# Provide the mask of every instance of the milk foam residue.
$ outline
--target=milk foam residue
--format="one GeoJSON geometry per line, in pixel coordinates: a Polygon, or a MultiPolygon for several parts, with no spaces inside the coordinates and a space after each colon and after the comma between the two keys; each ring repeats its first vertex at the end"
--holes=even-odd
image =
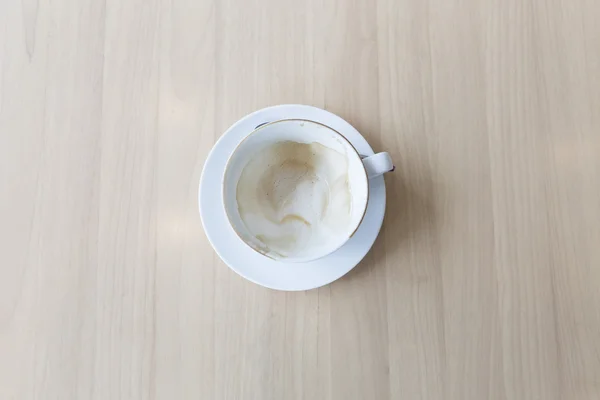
{"type": "Polygon", "coordinates": [[[352,204],[350,189],[348,183],[348,161],[345,155],[318,143],[301,143],[290,141],[282,141],[274,144],[257,153],[244,168],[238,182],[236,198],[240,215],[249,232],[270,250],[287,257],[299,257],[308,255],[316,249],[336,239],[347,230],[350,220],[352,204]]]}

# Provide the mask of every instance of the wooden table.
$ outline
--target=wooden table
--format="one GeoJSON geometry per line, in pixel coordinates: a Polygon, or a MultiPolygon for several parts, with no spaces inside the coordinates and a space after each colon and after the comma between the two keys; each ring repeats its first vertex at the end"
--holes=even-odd
{"type": "Polygon", "coordinates": [[[345,0],[125,0],[2,0],[0,12],[0,399],[305,399],[596,400],[600,398],[600,5],[597,0],[345,0]],[[330,286],[302,293],[275,292],[247,282],[228,269],[213,252],[202,229],[197,208],[198,181],[209,150],[227,126],[253,110],[280,103],[306,103],[337,113],[357,127],[377,151],[390,151],[399,169],[387,177],[388,207],[383,229],[371,252],[355,270],[330,286]]]}

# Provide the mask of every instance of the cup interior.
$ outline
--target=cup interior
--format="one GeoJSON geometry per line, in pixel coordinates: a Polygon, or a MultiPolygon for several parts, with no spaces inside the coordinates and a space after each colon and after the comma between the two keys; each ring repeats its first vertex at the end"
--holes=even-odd
{"type": "MultiPolygon", "coordinates": [[[[232,227],[241,240],[258,252],[273,259],[289,262],[305,262],[320,258],[338,249],[352,236],[360,224],[365,213],[368,200],[368,182],[367,175],[360,156],[347,139],[331,128],[313,121],[292,119],[276,121],[260,126],[240,142],[228,161],[223,178],[223,194],[225,211],[232,227]],[[240,178],[247,179],[249,172],[243,170],[251,163],[275,145],[290,142],[312,145],[317,144],[334,151],[336,156],[340,155],[345,158],[346,180],[350,205],[343,227],[325,240],[312,241],[310,246],[289,254],[269,244],[249,228],[242,217],[243,212],[238,201],[238,184],[240,188],[240,194],[247,190],[240,183],[240,178]]],[[[255,191],[261,191],[263,186],[257,185],[255,191]]],[[[333,160],[342,160],[339,158],[329,158],[333,160]]],[[[279,216],[286,220],[288,216],[279,216]]],[[[328,197],[328,201],[336,200],[328,197]]]]}

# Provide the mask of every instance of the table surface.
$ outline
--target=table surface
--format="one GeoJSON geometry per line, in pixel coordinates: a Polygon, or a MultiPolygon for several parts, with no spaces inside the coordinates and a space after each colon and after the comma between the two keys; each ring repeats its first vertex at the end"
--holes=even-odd
{"type": "Polygon", "coordinates": [[[0,6],[0,399],[458,399],[590,400],[600,398],[600,4],[595,0],[348,0],[201,0],[4,0],[0,6]],[[227,126],[253,110],[280,103],[305,103],[336,112],[360,130],[376,151],[390,151],[398,168],[386,178],[388,205],[382,233],[363,262],[343,279],[317,290],[297,293],[275,292],[247,282],[228,269],[213,252],[202,229],[197,208],[198,181],[209,150],[227,126]]]}

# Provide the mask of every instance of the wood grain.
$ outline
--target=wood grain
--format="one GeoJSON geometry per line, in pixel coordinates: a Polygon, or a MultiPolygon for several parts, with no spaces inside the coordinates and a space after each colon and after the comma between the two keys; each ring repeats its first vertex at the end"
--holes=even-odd
{"type": "Polygon", "coordinates": [[[600,4],[593,0],[425,0],[309,0],[302,2],[287,0],[130,0],[7,0],[0,2],[0,399],[389,399],[592,400],[600,398],[600,29],[600,4]],[[197,185],[205,158],[220,134],[239,117],[262,107],[284,103],[303,103],[329,109],[356,125],[376,150],[390,151],[399,169],[387,177],[388,208],[381,235],[363,262],[347,276],[326,287],[302,293],[281,293],[255,286],[230,271],[213,252],[203,232],[197,210],[197,185]]]}

